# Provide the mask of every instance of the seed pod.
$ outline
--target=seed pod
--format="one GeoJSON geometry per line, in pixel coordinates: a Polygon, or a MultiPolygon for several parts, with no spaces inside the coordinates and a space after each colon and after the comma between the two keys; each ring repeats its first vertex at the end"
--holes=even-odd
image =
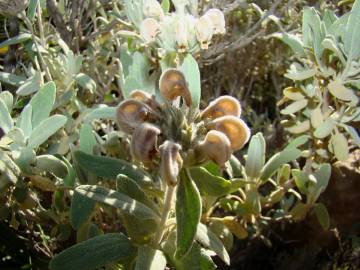
{"type": "Polygon", "coordinates": [[[140,29],[140,34],[146,43],[150,43],[154,41],[155,41],[156,36],[159,34],[160,30],[160,26],[159,24],[155,19],[151,18],[147,18],[141,22],[140,29]]]}
{"type": "Polygon", "coordinates": [[[195,25],[196,35],[197,39],[200,44],[201,49],[205,49],[204,50],[208,49],[210,43],[214,32],[212,23],[209,17],[205,16],[202,16],[202,17],[198,19],[195,25]]]}
{"type": "Polygon", "coordinates": [[[231,144],[231,147],[233,151],[241,149],[248,141],[250,137],[250,130],[244,121],[239,118],[232,116],[227,115],[216,119],[212,121],[208,126],[224,133],[229,139],[231,144]]]}
{"type": "Polygon", "coordinates": [[[204,119],[208,118],[209,119],[214,119],[227,115],[232,115],[238,117],[241,115],[241,108],[240,104],[236,98],[229,96],[221,96],[210,103],[201,114],[201,118],[204,119]]]}
{"type": "Polygon", "coordinates": [[[137,126],[132,136],[131,145],[131,151],[135,159],[141,161],[146,165],[150,163],[152,159],[157,152],[157,137],[161,132],[159,128],[152,124],[146,123],[140,124],[142,125],[137,126]]]}
{"type": "Polygon", "coordinates": [[[160,91],[163,97],[170,101],[171,101],[175,99],[179,96],[183,97],[187,106],[190,106],[192,101],[191,102],[191,97],[189,89],[188,89],[186,80],[182,72],[176,69],[167,69],[161,76],[159,84],[160,91]]]}
{"type": "Polygon", "coordinates": [[[162,8],[160,4],[157,0],[146,0],[144,1],[143,12],[146,17],[148,17],[153,18],[161,20],[164,18],[164,13],[162,8]]]}
{"type": "Polygon", "coordinates": [[[210,130],[207,134],[203,142],[200,143],[200,148],[203,153],[211,160],[213,161],[220,166],[223,166],[230,158],[232,153],[231,144],[227,136],[223,133],[219,131],[214,130],[210,130]]]}
{"type": "Polygon", "coordinates": [[[120,103],[117,109],[117,121],[121,129],[125,132],[129,133],[136,127],[142,123],[146,121],[156,119],[155,113],[151,109],[150,107],[143,103],[135,99],[126,99],[120,103]]]}
{"type": "Polygon", "coordinates": [[[136,89],[137,90],[133,90],[129,95],[129,98],[137,100],[144,103],[150,107],[151,109],[156,110],[159,106],[154,97],[150,94],[144,91],[136,89]]]}
{"type": "Polygon", "coordinates": [[[214,34],[224,34],[226,33],[225,20],[223,12],[222,12],[218,9],[209,9],[205,14],[204,16],[208,17],[210,20],[213,26],[214,34]]]}
{"type": "Polygon", "coordinates": [[[28,0],[0,0],[0,14],[7,16],[16,16],[26,9],[26,8],[28,4],[28,0]]]}
{"type": "Polygon", "coordinates": [[[166,140],[160,147],[161,162],[160,163],[160,175],[164,182],[165,181],[170,186],[175,186],[177,183],[177,178],[181,169],[183,162],[179,152],[181,150],[181,146],[179,144],[166,140]]]}

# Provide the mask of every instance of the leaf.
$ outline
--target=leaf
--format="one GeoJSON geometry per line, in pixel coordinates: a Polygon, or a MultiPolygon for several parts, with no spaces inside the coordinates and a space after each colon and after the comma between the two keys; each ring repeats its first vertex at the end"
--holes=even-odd
{"type": "Polygon", "coordinates": [[[198,108],[200,103],[201,92],[201,88],[200,73],[197,61],[195,60],[191,54],[187,54],[187,56],[185,57],[180,69],[183,73],[188,84],[188,87],[190,91],[192,100],[192,107],[194,108],[198,108]]]}
{"type": "Polygon", "coordinates": [[[280,111],[281,114],[288,115],[295,113],[301,110],[307,106],[308,102],[307,98],[306,99],[300,100],[296,101],[289,105],[287,107],[280,111]]]}
{"type": "Polygon", "coordinates": [[[36,157],[36,171],[40,173],[47,172],[51,172],[60,178],[64,178],[68,175],[68,170],[66,165],[63,161],[56,157],[52,155],[41,155],[36,157]]]}
{"type": "Polygon", "coordinates": [[[305,144],[309,141],[310,137],[309,135],[304,135],[300,136],[290,141],[289,143],[284,150],[285,150],[293,148],[297,148],[305,144]]]}
{"type": "Polygon", "coordinates": [[[316,109],[311,110],[311,123],[314,128],[316,128],[320,126],[324,121],[324,117],[323,115],[320,107],[314,108],[316,109]]]}
{"type": "Polygon", "coordinates": [[[322,139],[328,136],[333,130],[336,124],[336,122],[331,118],[329,118],[321,124],[316,128],[314,132],[314,136],[317,138],[322,139]]]}
{"type": "Polygon", "coordinates": [[[223,196],[235,191],[237,188],[236,182],[227,180],[219,176],[216,176],[212,174],[203,167],[197,167],[189,169],[192,179],[196,184],[201,194],[205,196],[213,196],[218,197],[223,196]]]}
{"type": "Polygon", "coordinates": [[[116,191],[105,188],[100,186],[92,185],[81,185],[75,189],[78,193],[91,199],[111,206],[117,208],[124,213],[131,215],[143,220],[153,220],[158,221],[159,217],[154,211],[145,205],[133,199],[126,195],[116,191]]]}
{"type": "Polygon", "coordinates": [[[23,109],[20,115],[17,125],[23,132],[25,137],[27,138],[31,135],[32,129],[32,106],[29,104],[27,104],[23,109]]]}
{"type": "Polygon", "coordinates": [[[93,133],[91,125],[87,123],[86,123],[82,125],[80,129],[80,150],[88,154],[93,154],[94,148],[97,144],[97,142],[94,134],[93,133]]]}
{"type": "Polygon", "coordinates": [[[323,191],[327,188],[331,175],[331,165],[326,163],[325,164],[321,164],[318,170],[316,171],[315,171],[314,175],[317,181],[317,188],[322,190],[323,191]]]}
{"type": "Polygon", "coordinates": [[[85,89],[90,90],[91,93],[94,93],[96,90],[96,83],[92,78],[87,75],[83,73],[80,73],[75,76],[75,80],[81,87],[85,89]]]}
{"type": "Polygon", "coordinates": [[[359,147],[360,147],[360,137],[358,133],[355,128],[352,127],[348,125],[342,124],[339,125],[345,129],[345,130],[350,136],[355,144],[359,147]]]}
{"type": "Polygon", "coordinates": [[[301,93],[301,89],[300,89],[293,87],[287,87],[283,92],[284,96],[291,100],[298,101],[298,100],[302,100],[306,97],[301,93]]]}
{"type": "Polygon", "coordinates": [[[325,205],[321,203],[317,203],[314,208],[316,215],[317,218],[320,224],[324,230],[328,230],[330,226],[330,218],[327,209],[325,205]]]}
{"type": "Polygon", "coordinates": [[[38,147],[46,141],[49,137],[53,135],[61,128],[66,124],[67,120],[66,116],[60,115],[54,115],[42,121],[32,132],[29,138],[29,140],[28,145],[33,149],[38,147]]]}
{"type": "Polygon", "coordinates": [[[301,156],[301,152],[300,150],[295,148],[290,148],[292,149],[286,149],[279,153],[277,153],[270,158],[262,169],[260,179],[264,181],[270,178],[276,171],[276,170],[284,164],[289,162],[295,160],[301,156]]]}
{"type": "Polygon", "coordinates": [[[308,176],[302,171],[298,169],[293,169],[292,172],[292,174],[295,180],[296,185],[301,193],[303,194],[307,194],[307,184],[309,181],[308,176]]]}
{"type": "Polygon", "coordinates": [[[17,95],[22,96],[26,96],[31,94],[39,90],[40,88],[40,87],[42,76],[40,72],[35,72],[35,74],[31,77],[26,80],[25,83],[20,86],[16,92],[17,95]]]}
{"type": "Polygon", "coordinates": [[[6,135],[12,128],[13,126],[13,121],[8,110],[8,108],[7,106],[1,98],[0,100],[0,127],[6,135]]]}
{"type": "Polygon", "coordinates": [[[12,86],[18,87],[22,85],[26,80],[26,78],[22,76],[20,76],[13,74],[4,72],[0,72],[0,81],[4,83],[8,84],[12,86]]]}
{"type": "Polygon", "coordinates": [[[246,172],[247,176],[254,180],[258,178],[260,176],[260,172],[263,167],[265,163],[265,151],[266,145],[265,140],[262,134],[258,133],[252,137],[248,150],[248,152],[245,167],[246,172]]]}
{"type": "Polygon", "coordinates": [[[176,210],[176,222],[177,226],[176,239],[176,248],[175,257],[179,259],[185,256],[189,251],[193,245],[196,233],[198,224],[199,224],[202,210],[200,193],[191,178],[188,171],[182,170],[180,173],[180,182],[177,189],[176,210]]]}
{"type": "Polygon", "coordinates": [[[300,134],[305,132],[309,130],[310,128],[310,122],[309,120],[305,120],[305,121],[298,123],[293,126],[289,127],[286,128],[287,131],[293,134],[300,134]]]}
{"type": "Polygon", "coordinates": [[[14,99],[13,101],[13,95],[8,91],[2,91],[4,92],[0,92],[0,99],[3,100],[3,101],[6,105],[9,112],[10,113],[12,111],[14,99]]]}
{"type": "Polygon", "coordinates": [[[10,38],[7,39],[1,43],[0,44],[0,49],[5,47],[17,44],[19,44],[31,39],[32,38],[31,34],[27,33],[22,33],[17,36],[10,38]]]}
{"type": "Polygon", "coordinates": [[[344,161],[348,159],[349,155],[349,149],[347,140],[345,136],[341,133],[337,132],[336,134],[332,136],[331,141],[332,146],[336,157],[339,161],[344,161]]]}
{"type": "Polygon", "coordinates": [[[50,261],[49,268],[52,270],[94,270],[104,266],[109,263],[127,259],[134,255],[135,249],[130,242],[122,233],[111,233],[103,235],[97,236],[73,246],[69,248],[57,255],[50,261]]]}
{"type": "MultiPolygon", "coordinates": [[[[38,5],[38,1],[40,0],[30,0],[27,11],[27,15],[28,19],[32,22],[34,20],[36,12],[36,9],[38,5]]],[[[39,8],[41,8],[40,6],[39,8]]]]}
{"type": "Polygon", "coordinates": [[[54,82],[50,82],[41,87],[41,88],[33,97],[30,102],[30,105],[32,105],[32,127],[35,128],[45,119],[49,116],[52,109],[55,101],[56,91],[56,87],[54,82]]]}
{"type": "Polygon", "coordinates": [[[96,202],[93,200],[76,192],[75,191],[71,201],[70,214],[70,221],[72,226],[75,230],[79,230],[83,224],[84,224],[89,221],[90,218],[95,208],[96,202]]]}
{"type": "Polygon", "coordinates": [[[196,240],[203,246],[215,252],[223,261],[226,265],[230,265],[230,258],[223,244],[219,238],[210,230],[209,230],[205,224],[199,223],[197,230],[196,236],[196,240]]]}
{"type": "Polygon", "coordinates": [[[316,71],[313,69],[303,70],[289,69],[287,73],[284,75],[285,77],[290,79],[294,81],[302,81],[313,77],[314,75],[315,77],[316,71]]]}
{"type": "Polygon", "coordinates": [[[348,60],[351,64],[352,61],[357,59],[360,55],[360,49],[359,45],[360,41],[360,1],[356,0],[358,1],[355,1],[353,6],[347,23],[344,42],[345,51],[347,52],[348,56],[348,60]]]}
{"type": "Polygon", "coordinates": [[[348,101],[352,101],[355,103],[357,102],[358,98],[354,93],[353,90],[346,88],[343,84],[338,81],[334,80],[336,81],[332,81],[328,84],[328,88],[331,94],[335,97],[341,100],[348,101]]]}
{"type": "Polygon", "coordinates": [[[162,10],[163,8],[164,13],[168,13],[170,9],[170,1],[168,0],[162,0],[161,4],[162,10]]]}
{"type": "Polygon", "coordinates": [[[291,34],[285,33],[277,33],[273,35],[273,36],[280,39],[280,40],[286,44],[291,48],[293,52],[297,54],[301,57],[306,57],[306,55],[305,50],[304,50],[302,41],[296,36],[291,34]]]}
{"type": "Polygon", "coordinates": [[[141,187],[150,185],[152,182],[151,178],[144,171],[137,167],[125,161],[117,159],[106,157],[87,154],[81,151],[74,151],[74,157],[76,161],[84,170],[89,172],[99,177],[114,179],[120,174],[124,174],[137,182],[141,187]]]}
{"type": "Polygon", "coordinates": [[[135,267],[135,270],[164,270],[166,266],[167,261],[162,251],[158,250],[155,250],[147,246],[140,246],[138,250],[138,255],[135,267]]]}
{"type": "Polygon", "coordinates": [[[90,122],[93,120],[107,119],[111,120],[115,120],[116,112],[116,107],[111,107],[103,106],[93,109],[91,109],[88,114],[84,117],[84,122],[90,122]]]}

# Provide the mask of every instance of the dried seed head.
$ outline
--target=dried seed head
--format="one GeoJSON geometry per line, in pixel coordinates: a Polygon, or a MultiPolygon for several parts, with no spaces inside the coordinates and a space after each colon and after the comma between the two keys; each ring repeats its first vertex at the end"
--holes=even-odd
{"type": "Polygon", "coordinates": [[[159,84],[160,91],[163,97],[170,101],[174,100],[175,99],[179,96],[183,97],[187,106],[191,106],[191,96],[184,76],[183,73],[176,69],[167,69],[161,76],[159,84]]]}
{"type": "Polygon", "coordinates": [[[232,152],[230,140],[228,138],[225,134],[219,131],[214,130],[210,130],[207,134],[203,142],[201,142],[200,146],[201,150],[209,159],[213,161],[220,166],[222,166],[230,159],[232,152]]]}
{"type": "Polygon", "coordinates": [[[212,121],[209,126],[214,129],[222,132],[229,138],[231,145],[233,151],[241,149],[248,141],[250,137],[250,130],[244,121],[237,117],[226,115],[228,116],[223,116],[212,121]]]}
{"type": "Polygon", "coordinates": [[[202,119],[214,119],[227,115],[232,115],[238,117],[241,115],[241,108],[240,104],[237,99],[234,98],[230,96],[221,96],[210,103],[201,114],[202,119]]]}
{"type": "Polygon", "coordinates": [[[209,17],[205,16],[201,16],[197,21],[195,25],[196,35],[197,39],[200,44],[201,49],[208,49],[208,47],[210,43],[214,32],[212,23],[209,17]]]}
{"type": "Polygon", "coordinates": [[[183,164],[183,161],[180,155],[181,146],[178,144],[167,140],[159,147],[160,151],[161,160],[160,165],[160,175],[163,180],[170,186],[175,186],[177,183],[177,178],[183,164]]]}
{"type": "Polygon", "coordinates": [[[142,123],[146,121],[155,119],[156,117],[154,113],[149,106],[135,99],[126,99],[120,103],[117,109],[117,120],[120,127],[123,131],[128,133],[132,132],[134,128],[135,128],[142,123]]]}
{"type": "Polygon", "coordinates": [[[175,30],[175,38],[179,54],[180,53],[184,53],[188,48],[188,41],[187,32],[185,24],[182,20],[179,20],[176,25],[175,30]]]}
{"type": "Polygon", "coordinates": [[[146,17],[154,18],[157,19],[162,20],[164,17],[164,13],[162,8],[160,4],[157,0],[145,0],[144,3],[143,8],[143,12],[146,17]]]}
{"type": "Polygon", "coordinates": [[[0,14],[7,16],[16,16],[26,9],[26,8],[28,4],[28,0],[0,0],[0,14]]]}
{"type": "Polygon", "coordinates": [[[204,16],[208,17],[210,20],[213,26],[214,34],[224,34],[226,33],[225,20],[223,12],[222,12],[218,9],[211,9],[207,11],[204,16]]]}
{"type": "Polygon", "coordinates": [[[133,90],[129,95],[129,98],[137,100],[144,103],[149,106],[153,109],[156,110],[159,106],[154,97],[150,94],[144,91],[136,89],[137,90],[133,90]]]}
{"type": "Polygon", "coordinates": [[[132,136],[131,145],[131,150],[134,158],[142,162],[146,165],[150,163],[154,156],[157,152],[157,137],[161,132],[159,128],[152,124],[144,123],[138,126],[137,126],[132,136]]]}
{"type": "Polygon", "coordinates": [[[140,34],[146,43],[150,43],[154,41],[155,41],[156,36],[159,34],[160,30],[160,26],[159,24],[155,19],[151,18],[147,18],[141,22],[140,29],[140,34]]]}

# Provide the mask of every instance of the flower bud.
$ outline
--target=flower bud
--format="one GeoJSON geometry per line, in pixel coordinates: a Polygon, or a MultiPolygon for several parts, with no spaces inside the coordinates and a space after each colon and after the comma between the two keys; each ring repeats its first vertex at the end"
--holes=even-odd
{"type": "Polygon", "coordinates": [[[120,127],[123,131],[129,133],[136,127],[142,123],[146,121],[156,119],[155,113],[151,109],[150,107],[143,103],[135,99],[126,99],[120,103],[117,109],[117,120],[120,127]]]}
{"type": "Polygon", "coordinates": [[[188,107],[191,105],[191,97],[190,92],[187,86],[187,83],[183,74],[183,73],[176,69],[167,69],[161,76],[159,84],[160,91],[163,97],[170,101],[175,100],[178,96],[182,96],[184,98],[185,102],[188,107]]]}
{"type": "Polygon", "coordinates": [[[131,150],[134,158],[146,164],[150,163],[157,151],[157,137],[161,132],[159,128],[152,124],[146,123],[142,123],[141,125],[137,126],[132,136],[131,145],[131,150]]]}
{"type": "Polygon", "coordinates": [[[214,34],[225,34],[226,32],[224,13],[217,9],[211,9],[207,11],[204,16],[208,17],[210,20],[213,26],[214,32],[214,34]]]}
{"type": "Polygon", "coordinates": [[[223,116],[212,121],[209,125],[210,127],[222,132],[227,136],[230,141],[231,145],[233,151],[241,149],[248,141],[250,137],[250,130],[244,121],[234,116],[226,115],[228,116],[223,116]]]}
{"type": "Polygon", "coordinates": [[[219,131],[214,130],[210,130],[207,134],[203,142],[201,142],[200,147],[201,151],[211,160],[213,161],[220,166],[223,166],[230,158],[232,153],[231,144],[227,136],[223,133],[219,131]]]}
{"type": "Polygon", "coordinates": [[[204,50],[208,49],[208,47],[209,45],[214,32],[212,23],[211,22],[210,18],[206,16],[201,16],[197,21],[195,25],[196,35],[197,39],[200,44],[201,49],[205,49],[204,50]]]}
{"type": "Polygon", "coordinates": [[[201,114],[202,119],[214,119],[227,115],[232,115],[238,117],[241,115],[241,108],[240,104],[236,98],[229,96],[221,96],[210,103],[201,114]]]}
{"type": "Polygon", "coordinates": [[[164,17],[164,13],[162,8],[160,4],[157,0],[145,0],[144,3],[143,8],[143,12],[146,17],[154,18],[157,19],[162,20],[164,17]]]}
{"type": "Polygon", "coordinates": [[[159,24],[155,19],[151,18],[147,18],[141,22],[140,29],[140,34],[146,43],[150,43],[154,41],[155,41],[156,36],[159,34],[160,30],[160,26],[159,24]]]}
{"type": "Polygon", "coordinates": [[[160,147],[161,162],[160,163],[160,175],[164,182],[165,181],[170,186],[175,186],[177,183],[177,178],[183,164],[183,161],[179,152],[181,150],[181,146],[179,144],[166,140],[160,147]]]}

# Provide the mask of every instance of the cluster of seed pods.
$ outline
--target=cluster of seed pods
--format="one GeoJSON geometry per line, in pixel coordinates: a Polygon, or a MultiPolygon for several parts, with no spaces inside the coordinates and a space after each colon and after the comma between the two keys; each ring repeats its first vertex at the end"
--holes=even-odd
{"type": "Polygon", "coordinates": [[[204,15],[199,18],[185,12],[185,7],[181,6],[177,6],[177,12],[168,14],[165,14],[159,2],[155,0],[146,0],[144,3],[143,13],[145,18],[141,23],[139,28],[140,35],[147,44],[152,43],[159,39],[160,43],[162,38],[167,39],[171,38],[174,42],[177,50],[180,52],[188,51],[192,46],[194,42],[192,41],[197,41],[201,49],[207,49],[214,35],[221,34],[226,34],[224,14],[218,9],[209,9],[204,15]]]}
{"type": "MultiPolygon", "coordinates": [[[[230,158],[233,152],[242,148],[250,138],[250,130],[244,121],[240,119],[241,109],[239,102],[231,96],[222,96],[213,101],[202,111],[197,114],[192,123],[186,123],[185,127],[192,127],[190,147],[184,147],[184,139],[168,136],[168,132],[161,123],[172,121],[174,116],[169,110],[174,110],[180,113],[184,112],[171,103],[176,99],[182,98],[185,108],[192,105],[191,95],[184,76],[178,69],[168,69],[162,74],[159,84],[160,93],[166,102],[159,103],[154,97],[143,91],[139,90],[132,91],[128,98],[120,103],[117,110],[117,119],[120,129],[131,136],[131,150],[133,158],[140,162],[146,167],[150,166],[156,160],[160,160],[159,168],[160,176],[169,185],[176,185],[179,172],[185,164],[199,164],[211,160],[222,167],[230,158]],[[191,155],[192,163],[187,161],[191,155]]],[[[181,124],[175,125],[176,129],[182,128],[181,124]]]]}

